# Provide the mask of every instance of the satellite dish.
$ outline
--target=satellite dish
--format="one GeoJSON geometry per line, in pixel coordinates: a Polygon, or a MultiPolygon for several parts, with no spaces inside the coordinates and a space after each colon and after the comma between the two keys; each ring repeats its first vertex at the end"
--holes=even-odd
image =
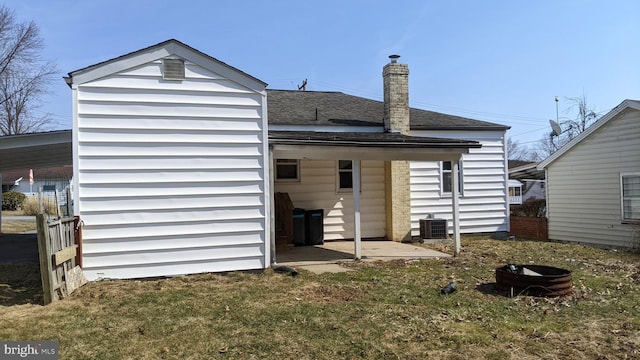
{"type": "Polygon", "coordinates": [[[552,136],[559,136],[562,132],[560,125],[556,122],[552,120],[549,120],[550,125],[552,129],[552,136]]]}

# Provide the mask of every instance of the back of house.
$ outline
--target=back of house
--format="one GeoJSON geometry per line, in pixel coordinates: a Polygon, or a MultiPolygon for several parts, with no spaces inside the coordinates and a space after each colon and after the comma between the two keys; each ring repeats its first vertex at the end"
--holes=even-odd
{"type": "Polygon", "coordinates": [[[408,67],[394,59],[384,67],[384,102],[333,92],[266,90],[266,83],[178,41],[168,41],[69,73],[67,81],[73,92],[74,210],[83,222],[83,270],[90,280],[105,278],[133,278],[257,269],[264,269],[275,261],[275,192],[287,193],[294,207],[310,209],[323,218],[321,232],[325,240],[376,238],[404,241],[420,236],[420,220],[435,219],[449,224],[442,237],[452,233],[505,232],[509,230],[506,141],[507,126],[408,107],[408,67]]]}

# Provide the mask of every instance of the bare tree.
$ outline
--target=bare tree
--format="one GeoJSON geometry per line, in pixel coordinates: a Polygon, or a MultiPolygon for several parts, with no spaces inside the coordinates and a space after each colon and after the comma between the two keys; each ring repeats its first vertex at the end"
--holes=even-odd
{"type": "Polygon", "coordinates": [[[531,150],[526,146],[521,144],[516,140],[511,139],[513,138],[507,138],[507,152],[509,160],[515,160],[534,161],[535,157],[531,150]]]}
{"type": "Polygon", "coordinates": [[[579,97],[566,98],[571,105],[569,107],[566,111],[567,113],[572,112],[577,110],[577,113],[575,117],[562,123],[567,127],[566,134],[567,142],[571,140],[578,135],[583,132],[597,119],[597,115],[593,106],[588,105],[586,95],[584,94],[579,97]]]}
{"type": "Polygon", "coordinates": [[[37,116],[34,111],[40,107],[40,97],[46,92],[46,88],[55,73],[55,68],[51,62],[45,61],[41,58],[41,52],[44,46],[37,25],[33,22],[18,23],[14,13],[4,5],[0,5],[0,135],[18,134],[38,131],[43,129],[49,121],[49,116],[37,116]]]}
{"type": "Polygon", "coordinates": [[[556,140],[552,132],[546,132],[539,141],[536,145],[534,152],[536,160],[541,161],[545,159],[549,156],[553,154],[560,146],[557,145],[556,140]]]}
{"type": "Polygon", "coordinates": [[[562,133],[554,136],[552,132],[545,133],[537,144],[535,152],[541,160],[549,156],[583,132],[597,119],[598,115],[595,111],[594,107],[588,104],[586,94],[579,97],[566,98],[570,105],[565,111],[565,113],[576,113],[573,118],[564,118],[564,120],[559,120],[559,124],[562,130],[562,133]]]}

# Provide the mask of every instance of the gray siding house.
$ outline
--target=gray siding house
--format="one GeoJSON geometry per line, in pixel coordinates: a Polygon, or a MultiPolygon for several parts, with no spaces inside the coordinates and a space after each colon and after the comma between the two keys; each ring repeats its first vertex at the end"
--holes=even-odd
{"type": "Polygon", "coordinates": [[[640,101],[626,100],[594,123],[588,129],[538,165],[538,169],[546,171],[547,211],[549,231],[549,239],[555,240],[577,242],[591,245],[620,247],[639,246],[640,242],[640,101]]]}

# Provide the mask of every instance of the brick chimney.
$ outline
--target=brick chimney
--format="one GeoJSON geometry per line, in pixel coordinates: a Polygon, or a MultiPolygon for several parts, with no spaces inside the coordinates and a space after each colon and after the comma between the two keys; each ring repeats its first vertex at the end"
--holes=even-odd
{"type": "MultiPolygon", "coordinates": [[[[411,226],[409,166],[409,161],[385,161],[386,236],[390,240],[401,242],[411,241],[411,226]]],[[[408,77],[409,73],[408,66],[397,62],[399,55],[391,55],[389,64],[385,65],[383,69],[384,97],[384,132],[394,132],[406,135],[410,134],[410,121],[408,95],[408,77]]]]}
{"type": "Polygon", "coordinates": [[[384,66],[383,71],[384,99],[384,128],[385,132],[398,132],[402,134],[408,135],[410,130],[410,125],[408,89],[408,78],[409,72],[408,65],[398,63],[399,55],[389,55],[390,63],[384,66]]]}

